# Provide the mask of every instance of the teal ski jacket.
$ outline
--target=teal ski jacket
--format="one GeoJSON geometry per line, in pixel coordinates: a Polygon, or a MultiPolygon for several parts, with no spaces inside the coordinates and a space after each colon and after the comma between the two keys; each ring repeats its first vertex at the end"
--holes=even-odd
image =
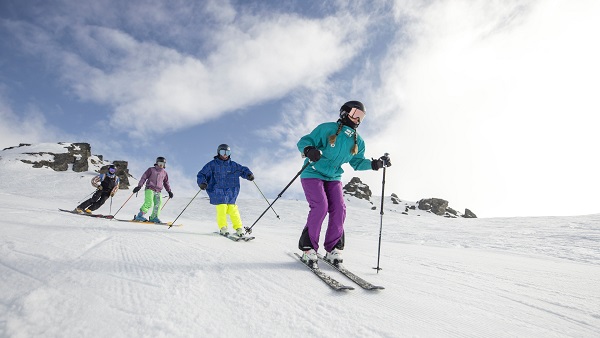
{"type": "MultiPolygon", "coordinates": [[[[319,161],[311,163],[302,173],[300,178],[316,178],[328,181],[340,181],[344,171],[341,167],[344,163],[349,163],[354,170],[372,170],[371,164],[371,160],[364,158],[365,148],[365,144],[360,135],[357,135],[358,154],[351,154],[351,150],[354,145],[354,134],[357,131],[352,128],[344,125],[337,138],[335,144],[330,145],[328,141],[329,136],[334,135],[338,128],[340,122],[328,122],[319,125],[309,134],[304,136],[298,141],[297,146],[303,155],[304,148],[308,146],[313,146],[322,151],[322,155],[319,161]]],[[[305,164],[309,162],[309,158],[305,158],[305,164]]]]}

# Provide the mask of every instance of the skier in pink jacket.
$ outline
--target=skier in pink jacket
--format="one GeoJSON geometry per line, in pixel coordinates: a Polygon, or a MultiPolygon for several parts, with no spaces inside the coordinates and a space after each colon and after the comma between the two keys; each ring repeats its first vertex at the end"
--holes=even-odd
{"type": "Polygon", "coordinates": [[[133,189],[133,193],[137,193],[145,183],[146,183],[144,204],[141,206],[140,211],[133,219],[137,221],[148,221],[156,223],[162,223],[158,217],[160,212],[160,207],[162,202],[161,192],[164,187],[168,193],[170,199],[174,197],[170,187],[167,173],[165,169],[166,167],[166,159],[163,157],[158,157],[154,166],[147,169],[139,180],[138,186],[133,189]],[[148,220],[144,217],[151,208],[152,211],[148,220]]]}

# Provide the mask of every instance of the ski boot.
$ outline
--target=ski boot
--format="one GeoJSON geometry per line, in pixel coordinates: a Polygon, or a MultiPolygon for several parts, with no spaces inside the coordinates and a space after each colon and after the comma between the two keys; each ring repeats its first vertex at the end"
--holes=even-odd
{"type": "Polygon", "coordinates": [[[303,256],[302,254],[301,260],[305,263],[310,267],[314,269],[318,269],[317,260],[317,254],[315,250],[313,249],[308,249],[310,250],[303,251],[303,256]]]}
{"type": "Polygon", "coordinates": [[[77,208],[73,211],[80,214],[83,214],[84,213],[83,209],[79,208],[77,208]]]}
{"type": "Polygon", "coordinates": [[[92,214],[92,211],[88,208],[89,209],[85,209],[85,213],[90,214],[92,214]]]}
{"type": "Polygon", "coordinates": [[[324,259],[336,266],[337,266],[343,262],[343,259],[341,254],[341,250],[335,248],[331,251],[326,253],[324,259]]]}
{"type": "Polygon", "coordinates": [[[242,227],[239,228],[234,230],[236,230],[236,234],[238,237],[242,237],[246,234],[245,233],[242,227]]]}
{"type": "Polygon", "coordinates": [[[141,210],[135,217],[134,215],[134,220],[136,221],[145,222],[149,221],[144,217],[144,214],[141,210]]]}
{"type": "Polygon", "coordinates": [[[220,229],[220,234],[224,236],[228,236],[229,234],[228,228],[229,227],[225,226],[221,228],[220,229]]]}
{"type": "Polygon", "coordinates": [[[160,219],[157,217],[150,217],[149,220],[150,222],[157,223],[162,223],[160,219]]]}

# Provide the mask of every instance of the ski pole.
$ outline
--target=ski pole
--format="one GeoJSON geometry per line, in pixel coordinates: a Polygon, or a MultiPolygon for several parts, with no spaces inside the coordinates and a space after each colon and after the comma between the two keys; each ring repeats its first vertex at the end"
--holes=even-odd
{"type": "Polygon", "coordinates": [[[177,220],[183,213],[188,207],[196,197],[202,190],[199,190],[190,201],[186,206],[176,218],[169,226],[168,228],[170,229],[177,220]]]}
{"type": "Polygon", "coordinates": [[[116,216],[118,213],[131,198],[131,196],[132,198],[134,194],[133,192],[130,196],[117,211],[115,214],[111,220],[114,219],[114,216],[116,216]]]}
{"type": "Polygon", "coordinates": [[[262,217],[282,195],[287,189],[295,180],[305,169],[305,168],[312,162],[308,161],[307,162],[301,169],[288,184],[279,194],[275,200],[269,204],[269,206],[258,218],[250,227],[245,227],[246,233],[249,234],[251,233],[254,226],[262,217]]]}
{"type": "MultiPolygon", "coordinates": [[[[383,172],[382,189],[382,194],[380,210],[380,223],[379,238],[377,264],[377,268],[376,266],[377,273],[381,270],[380,265],[381,239],[382,241],[382,226],[384,211],[383,206],[384,208],[384,190],[385,186],[386,166],[384,162],[383,172]]],[[[385,152],[384,156],[389,156],[389,154],[385,152]]]]}
{"type": "MultiPolygon", "coordinates": [[[[258,190],[261,194],[268,204],[269,204],[268,200],[262,192],[254,180],[253,182],[258,190]]],[[[280,217],[272,207],[271,205],[270,207],[273,211],[277,217],[279,220],[280,218],[280,217]]]]}
{"type": "Polygon", "coordinates": [[[83,199],[78,202],[78,204],[82,203],[83,201],[88,199],[91,195],[95,193],[97,191],[93,191],[93,192],[84,197],[83,199]]]}
{"type": "Polygon", "coordinates": [[[161,212],[162,210],[168,202],[170,199],[169,197],[165,202],[161,208],[161,212]]]}
{"type": "Polygon", "coordinates": [[[110,206],[109,213],[110,215],[112,212],[112,208],[113,196],[111,196],[110,206]]]}

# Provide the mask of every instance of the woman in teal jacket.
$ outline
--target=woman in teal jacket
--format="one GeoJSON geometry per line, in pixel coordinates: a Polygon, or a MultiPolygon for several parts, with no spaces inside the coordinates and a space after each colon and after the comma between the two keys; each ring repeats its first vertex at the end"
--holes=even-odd
{"type": "Polygon", "coordinates": [[[346,214],[346,208],[343,197],[341,178],[344,171],[341,166],[347,162],[355,170],[375,170],[391,165],[389,157],[384,156],[376,160],[365,159],[365,143],[355,130],[365,118],[365,107],[360,101],[348,101],[341,107],[338,121],[320,124],[309,134],[301,138],[297,144],[298,148],[306,158],[305,162],[311,162],[301,174],[301,182],[310,208],[306,225],[303,230],[299,242],[299,249],[303,251],[302,260],[312,266],[316,266],[320,232],[325,217],[329,213],[328,225],[325,237],[324,246],[326,253],[325,258],[335,264],[342,263],[341,251],[344,247],[344,222],[346,214]]]}

